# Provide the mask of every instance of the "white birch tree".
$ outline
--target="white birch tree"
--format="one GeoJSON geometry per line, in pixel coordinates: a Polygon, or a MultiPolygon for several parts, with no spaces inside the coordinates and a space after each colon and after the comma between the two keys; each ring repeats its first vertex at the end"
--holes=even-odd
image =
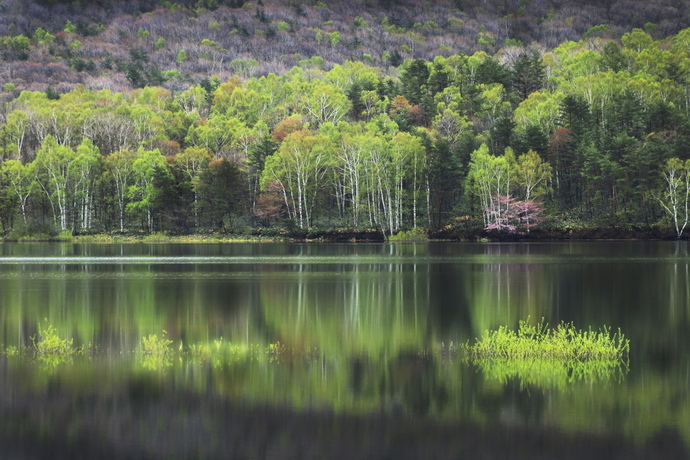
{"type": "Polygon", "coordinates": [[[675,228],[677,238],[680,239],[690,218],[690,160],[683,161],[677,158],[673,158],[668,160],[663,169],[663,176],[665,180],[665,187],[662,195],[659,200],[663,208],[670,216],[675,228]]]}

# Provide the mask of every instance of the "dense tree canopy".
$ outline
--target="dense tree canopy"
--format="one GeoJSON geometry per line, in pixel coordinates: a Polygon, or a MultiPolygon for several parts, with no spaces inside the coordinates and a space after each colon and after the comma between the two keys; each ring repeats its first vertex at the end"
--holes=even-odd
{"type": "Polygon", "coordinates": [[[485,52],[405,60],[395,72],[368,65],[365,61],[349,61],[325,71],[320,60],[311,59],[281,75],[235,76],[225,81],[213,76],[180,92],[149,85],[126,93],[80,87],[54,98],[45,92],[23,91],[6,105],[0,126],[0,215],[4,231],[162,231],[191,232],[206,229],[238,231],[265,226],[377,229],[387,235],[412,227],[442,228],[461,218],[490,228],[508,207],[531,202],[555,223],[562,215],[607,226],[672,226],[678,215],[670,198],[669,159],[688,160],[690,50],[687,30],[659,41],[641,29],[633,29],[618,41],[598,37],[563,43],[551,51],[509,46],[492,56],[485,52]]]}

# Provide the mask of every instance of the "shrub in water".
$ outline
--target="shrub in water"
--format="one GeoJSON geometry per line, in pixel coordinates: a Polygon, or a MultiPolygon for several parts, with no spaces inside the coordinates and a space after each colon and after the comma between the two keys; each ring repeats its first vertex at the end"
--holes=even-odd
{"type": "Polygon", "coordinates": [[[602,331],[596,332],[591,330],[585,331],[577,330],[573,324],[561,323],[557,328],[552,330],[543,322],[537,325],[531,325],[526,321],[520,321],[518,330],[514,331],[502,326],[497,331],[486,331],[480,340],[473,345],[467,345],[466,349],[470,357],[479,358],[501,358],[518,359],[532,357],[547,359],[580,360],[620,360],[627,356],[629,349],[629,342],[620,331],[612,335],[610,330],[605,327],[602,331]]]}
{"type": "Polygon", "coordinates": [[[73,347],[73,339],[61,339],[57,334],[56,328],[49,323],[47,319],[43,323],[38,325],[38,338],[35,336],[31,338],[33,343],[35,356],[40,360],[46,364],[53,367],[60,363],[70,361],[73,355],[77,354],[81,350],[73,347]]]}
{"type": "Polygon", "coordinates": [[[166,338],[167,332],[164,330],[160,338],[157,334],[151,334],[142,338],[140,350],[142,363],[145,368],[153,370],[172,365],[172,356],[173,352],[172,345],[172,340],[166,338]]]}
{"type": "Polygon", "coordinates": [[[577,330],[572,324],[562,323],[555,329],[548,328],[544,321],[536,325],[532,325],[527,321],[521,321],[517,332],[503,326],[494,331],[486,331],[474,345],[466,344],[464,349],[469,359],[479,367],[487,378],[504,383],[513,378],[518,378],[523,386],[552,387],[564,388],[567,384],[577,381],[593,382],[606,380],[623,372],[629,352],[629,342],[620,331],[614,334],[607,327],[598,332],[590,330],[585,331],[577,330]]]}

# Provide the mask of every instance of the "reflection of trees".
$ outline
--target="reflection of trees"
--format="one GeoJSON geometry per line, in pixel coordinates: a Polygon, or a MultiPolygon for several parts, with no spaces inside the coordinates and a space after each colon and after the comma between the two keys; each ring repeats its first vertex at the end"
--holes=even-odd
{"type": "Polygon", "coordinates": [[[318,346],[328,354],[339,355],[363,352],[366,356],[375,357],[384,353],[397,354],[400,349],[423,349],[426,331],[428,296],[427,286],[428,275],[425,270],[418,270],[415,265],[397,259],[401,252],[414,251],[413,245],[388,245],[383,247],[390,252],[380,263],[360,263],[327,265],[305,262],[291,265],[288,270],[276,273],[270,278],[261,278],[261,305],[267,322],[279,336],[269,338],[301,349],[318,346]]]}
{"type": "Polygon", "coordinates": [[[669,313],[672,320],[678,315],[683,315],[688,316],[690,305],[690,258],[688,252],[688,246],[686,241],[676,241],[674,244],[674,258],[669,285],[670,312],[669,313]],[[685,311],[677,311],[678,305],[686,305],[685,311]]]}
{"type": "Polygon", "coordinates": [[[417,355],[401,355],[390,365],[392,376],[391,380],[394,384],[393,394],[400,392],[401,401],[407,411],[415,415],[426,415],[442,413],[449,398],[448,390],[438,376],[436,367],[433,360],[422,358],[417,355]]]}
{"type": "Polygon", "coordinates": [[[472,276],[465,277],[466,289],[471,292],[470,305],[472,316],[473,335],[478,336],[485,330],[493,329],[501,325],[514,325],[520,320],[530,316],[534,318],[548,317],[552,307],[549,291],[545,279],[547,270],[544,264],[537,260],[542,253],[532,251],[539,246],[527,243],[523,244],[483,244],[484,254],[477,259],[480,264],[473,266],[472,276]]]}
{"type": "Polygon", "coordinates": [[[546,359],[537,357],[518,359],[493,358],[479,359],[476,363],[486,379],[505,384],[510,381],[518,381],[523,388],[533,387],[534,388],[567,390],[573,383],[584,382],[594,385],[605,385],[613,381],[620,381],[627,371],[627,365],[618,361],[586,360],[587,361],[574,360],[546,359]]]}
{"type": "MultiPolygon", "coordinates": [[[[27,344],[39,321],[47,317],[64,337],[75,337],[75,346],[92,340],[107,350],[135,350],[142,335],[167,330],[175,343],[217,339],[262,344],[277,340],[296,348],[317,347],[320,351],[309,357],[298,355],[280,364],[247,360],[215,367],[206,362],[175,363],[155,377],[164,384],[256,402],[286,404],[299,408],[327,407],[339,412],[374,412],[383,409],[447,419],[464,419],[495,423],[527,423],[571,432],[594,431],[623,433],[646,441],[668,426],[690,442],[690,382],[688,378],[690,339],[687,330],[690,317],[690,263],[686,242],[649,244],[561,244],[555,249],[547,244],[497,244],[460,246],[428,244],[341,245],[289,245],[205,246],[195,250],[197,255],[271,256],[281,259],[238,266],[198,265],[192,271],[172,265],[139,265],[93,265],[85,269],[66,264],[58,276],[56,266],[4,265],[0,282],[3,345],[27,344]],[[491,379],[485,370],[420,352],[443,340],[461,343],[499,325],[513,325],[528,316],[553,323],[573,320],[578,327],[620,326],[632,343],[630,373],[622,380],[575,381],[550,385],[551,377],[537,376],[528,382],[503,368],[503,378],[491,379]],[[234,270],[250,273],[243,278],[227,276],[234,270]],[[449,258],[437,264],[436,255],[449,258]],[[325,255],[331,259],[310,261],[325,255]],[[450,260],[460,253],[461,261],[450,260]]],[[[38,246],[28,245],[2,248],[6,255],[70,255],[81,250],[71,245],[38,246]]],[[[59,366],[54,377],[66,383],[82,381],[83,367],[59,366]]],[[[146,256],[165,255],[166,245],[150,245],[146,256]]],[[[133,249],[114,245],[105,255],[122,256],[133,249]]],[[[45,389],[48,380],[43,376],[31,384],[45,389]]],[[[31,370],[16,375],[29,381],[31,370]]],[[[558,370],[558,379],[572,375],[558,370]]]]}
{"type": "MultiPolygon", "coordinates": [[[[7,345],[27,345],[39,321],[46,318],[64,334],[75,339],[75,345],[95,343],[102,350],[118,351],[135,349],[142,335],[168,330],[175,341],[182,340],[189,343],[221,337],[237,340],[260,342],[255,326],[248,315],[254,290],[241,281],[231,279],[220,283],[214,276],[214,270],[224,277],[224,266],[202,267],[203,273],[198,274],[199,265],[190,273],[188,268],[171,264],[161,265],[138,264],[135,257],[129,263],[97,264],[56,263],[47,259],[46,264],[8,264],[2,267],[0,290],[1,319],[4,326],[0,332],[0,343],[7,345]]],[[[133,254],[132,248],[139,249],[137,255],[156,256],[165,255],[166,246],[110,245],[92,253],[94,246],[65,244],[13,246],[14,253],[9,255],[40,257],[109,256],[120,257],[133,254]]]]}

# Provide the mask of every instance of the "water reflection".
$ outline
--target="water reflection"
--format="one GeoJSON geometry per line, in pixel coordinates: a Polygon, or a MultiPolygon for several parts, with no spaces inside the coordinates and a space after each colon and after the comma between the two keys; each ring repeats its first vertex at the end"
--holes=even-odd
{"type": "Polygon", "coordinates": [[[644,443],[665,431],[690,442],[690,363],[689,358],[690,261],[686,243],[607,242],[601,243],[457,244],[443,243],[310,245],[306,244],[146,245],[5,244],[0,251],[0,342],[6,347],[27,347],[44,317],[77,346],[92,344],[99,352],[77,357],[50,370],[8,356],[2,385],[16,392],[28,388],[43,395],[78,391],[100,393],[103,379],[109,379],[105,398],[149,398],[152,394],[212,396],[225,400],[289,407],[296,411],[327,410],[337,414],[390,414],[403,420],[423,416],[428,419],[519,426],[557,427],[563,433],[599,432],[644,443]],[[521,362],[522,369],[466,363],[438,351],[440,346],[467,342],[500,325],[514,326],[529,316],[549,323],[572,322],[579,328],[608,326],[621,329],[631,341],[630,371],[623,378],[618,370],[604,369],[592,379],[574,379],[574,369],[536,367],[535,363],[521,362]],[[159,361],[136,354],[144,337],[166,330],[174,348],[185,352],[159,361]],[[222,359],[201,349],[222,339],[228,350],[222,359]],[[265,353],[276,343],[283,347],[281,353],[265,353]]]}

